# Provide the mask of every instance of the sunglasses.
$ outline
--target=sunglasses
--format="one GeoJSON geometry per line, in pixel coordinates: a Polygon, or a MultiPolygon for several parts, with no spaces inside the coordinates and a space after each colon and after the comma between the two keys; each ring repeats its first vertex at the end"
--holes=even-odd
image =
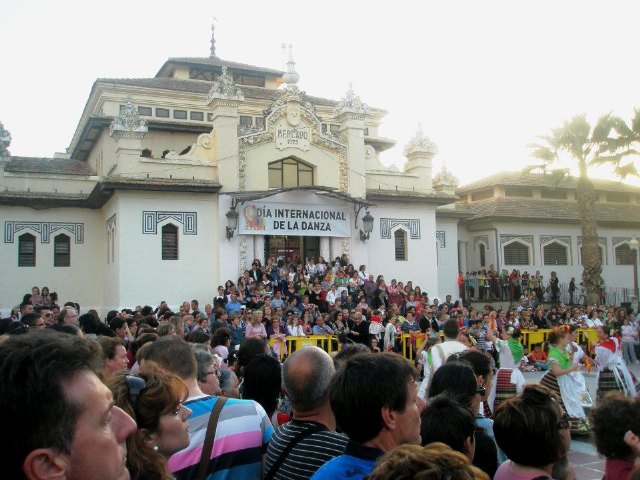
{"type": "Polygon", "coordinates": [[[137,410],[139,398],[141,393],[147,386],[146,381],[142,378],[132,375],[126,375],[125,380],[128,391],[129,396],[134,412],[137,410]]]}

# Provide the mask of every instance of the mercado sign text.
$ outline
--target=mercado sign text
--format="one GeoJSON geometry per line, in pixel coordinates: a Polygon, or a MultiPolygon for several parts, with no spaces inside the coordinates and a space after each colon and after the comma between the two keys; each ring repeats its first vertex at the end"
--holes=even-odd
{"type": "Polygon", "coordinates": [[[296,127],[289,126],[287,123],[280,123],[276,125],[275,130],[276,148],[282,150],[286,148],[297,148],[305,151],[309,150],[310,140],[310,129],[305,125],[301,123],[296,127]]]}
{"type": "Polygon", "coordinates": [[[247,202],[240,207],[239,234],[252,235],[290,235],[347,237],[351,235],[349,221],[349,211],[346,207],[277,203],[247,202]]]}

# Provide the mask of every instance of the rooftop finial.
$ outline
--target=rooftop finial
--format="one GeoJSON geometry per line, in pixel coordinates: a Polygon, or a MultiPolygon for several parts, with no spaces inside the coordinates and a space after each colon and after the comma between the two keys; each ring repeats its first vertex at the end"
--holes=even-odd
{"type": "Polygon", "coordinates": [[[10,153],[8,149],[12,139],[9,131],[5,130],[3,126],[2,122],[0,122],[0,159],[4,159],[9,157],[10,153]]]}
{"type": "Polygon", "coordinates": [[[299,76],[295,70],[295,63],[293,57],[292,49],[292,45],[289,43],[289,59],[287,63],[287,72],[283,77],[283,81],[288,85],[296,85],[299,80],[299,76]]]}
{"type": "Polygon", "coordinates": [[[210,53],[210,57],[216,57],[215,38],[215,26],[213,22],[215,22],[215,17],[213,17],[213,20],[211,26],[211,37],[210,44],[211,42],[210,53]]]}

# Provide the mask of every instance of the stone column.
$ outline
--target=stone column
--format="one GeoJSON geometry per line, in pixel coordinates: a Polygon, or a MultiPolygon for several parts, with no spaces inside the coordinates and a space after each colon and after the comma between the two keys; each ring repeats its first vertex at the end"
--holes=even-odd
{"type": "Polygon", "coordinates": [[[331,259],[331,246],[330,248],[331,241],[331,237],[320,237],[320,254],[325,260],[326,261],[330,261],[331,259]]]}
{"type": "Polygon", "coordinates": [[[137,109],[133,104],[132,96],[129,96],[124,108],[119,116],[115,118],[110,125],[110,135],[116,142],[116,162],[112,175],[136,173],[139,169],[139,164],[142,151],[142,140],[148,131],[146,121],[140,117],[137,109]]]}
{"type": "Polygon", "coordinates": [[[254,259],[259,259],[262,265],[265,265],[265,235],[254,235],[254,259]]]}

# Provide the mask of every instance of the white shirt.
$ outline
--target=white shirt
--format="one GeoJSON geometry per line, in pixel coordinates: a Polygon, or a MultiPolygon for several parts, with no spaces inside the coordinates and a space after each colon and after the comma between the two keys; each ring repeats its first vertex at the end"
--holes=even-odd
{"type": "Polygon", "coordinates": [[[467,349],[468,347],[462,343],[456,340],[445,340],[444,342],[434,345],[431,350],[432,363],[434,372],[442,365],[446,362],[447,358],[452,354],[459,353],[467,349]]]}

